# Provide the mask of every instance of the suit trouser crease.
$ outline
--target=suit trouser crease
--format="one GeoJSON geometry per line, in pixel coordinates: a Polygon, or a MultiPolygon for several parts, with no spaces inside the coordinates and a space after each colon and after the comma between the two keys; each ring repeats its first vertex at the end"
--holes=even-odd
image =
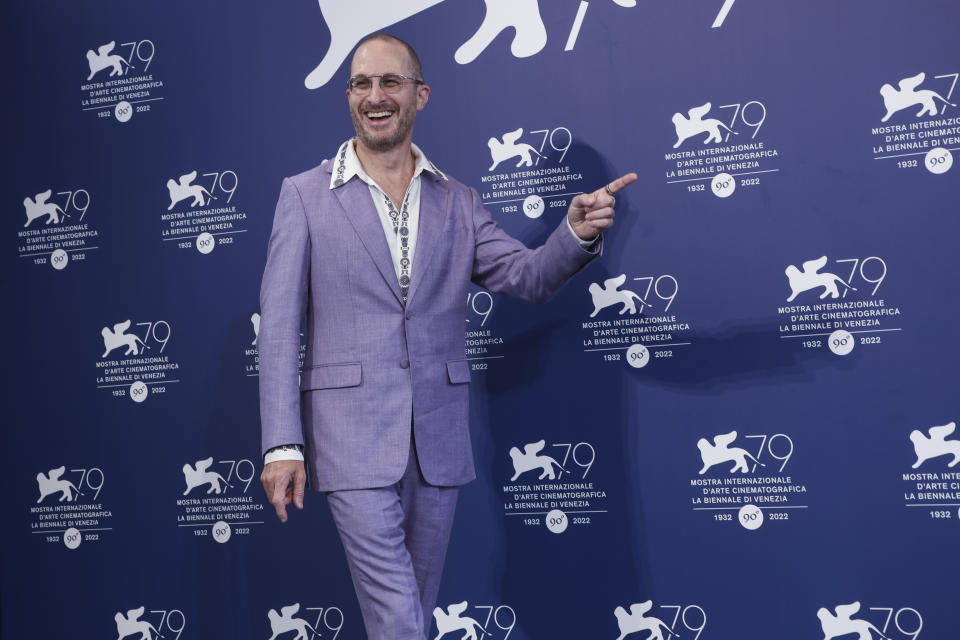
{"type": "Polygon", "coordinates": [[[423,640],[430,628],[452,524],[458,488],[432,486],[424,482],[412,446],[407,467],[401,480],[394,485],[379,488],[328,492],[327,498],[346,553],[349,567],[369,640],[423,640]]]}

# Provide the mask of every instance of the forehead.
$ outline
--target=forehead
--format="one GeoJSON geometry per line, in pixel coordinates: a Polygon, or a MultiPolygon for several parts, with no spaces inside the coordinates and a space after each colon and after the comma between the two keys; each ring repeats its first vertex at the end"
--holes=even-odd
{"type": "Polygon", "coordinates": [[[355,53],[351,65],[351,75],[368,75],[386,73],[409,73],[411,67],[408,54],[404,46],[396,42],[388,40],[371,40],[360,46],[355,53]]]}

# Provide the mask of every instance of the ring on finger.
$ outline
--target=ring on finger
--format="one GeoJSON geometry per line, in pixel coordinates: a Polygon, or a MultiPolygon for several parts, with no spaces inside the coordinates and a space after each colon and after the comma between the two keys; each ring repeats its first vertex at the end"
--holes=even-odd
{"type": "Polygon", "coordinates": [[[610,188],[609,184],[605,184],[604,187],[605,192],[609,195],[609,196],[614,197],[614,193],[610,188]]]}

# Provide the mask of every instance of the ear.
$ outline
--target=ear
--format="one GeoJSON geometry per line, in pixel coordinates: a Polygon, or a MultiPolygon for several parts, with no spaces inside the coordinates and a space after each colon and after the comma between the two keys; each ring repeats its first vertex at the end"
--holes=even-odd
{"type": "Polygon", "coordinates": [[[417,110],[422,111],[425,107],[428,101],[430,92],[430,87],[425,84],[417,85],[417,110]]]}

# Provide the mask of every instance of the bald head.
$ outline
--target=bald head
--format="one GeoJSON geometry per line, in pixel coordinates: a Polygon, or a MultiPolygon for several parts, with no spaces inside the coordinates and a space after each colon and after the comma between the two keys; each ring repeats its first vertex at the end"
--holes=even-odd
{"type": "Polygon", "coordinates": [[[409,149],[415,117],[427,104],[430,89],[422,80],[419,60],[415,52],[405,42],[387,34],[376,34],[365,39],[357,48],[352,59],[350,71],[352,77],[381,78],[390,74],[401,74],[415,81],[393,82],[388,90],[379,82],[367,83],[365,89],[355,88],[352,82],[348,85],[347,96],[351,116],[357,133],[358,149],[371,153],[409,149]]]}
{"type": "Polygon", "coordinates": [[[362,51],[368,43],[376,42],[394,45],[404,52],[406,60],[403,62],[404,74],[408,74],[415,79],[424,80],[422,66],[419,58],[415,50],[406,42],[401,39],[389,34],[383,33],[378,33],[369,36],[362,40],[355,50],[351,65],[350,76],[354,75],[354,67],[358,56],[362,55],[362,51]]]}

